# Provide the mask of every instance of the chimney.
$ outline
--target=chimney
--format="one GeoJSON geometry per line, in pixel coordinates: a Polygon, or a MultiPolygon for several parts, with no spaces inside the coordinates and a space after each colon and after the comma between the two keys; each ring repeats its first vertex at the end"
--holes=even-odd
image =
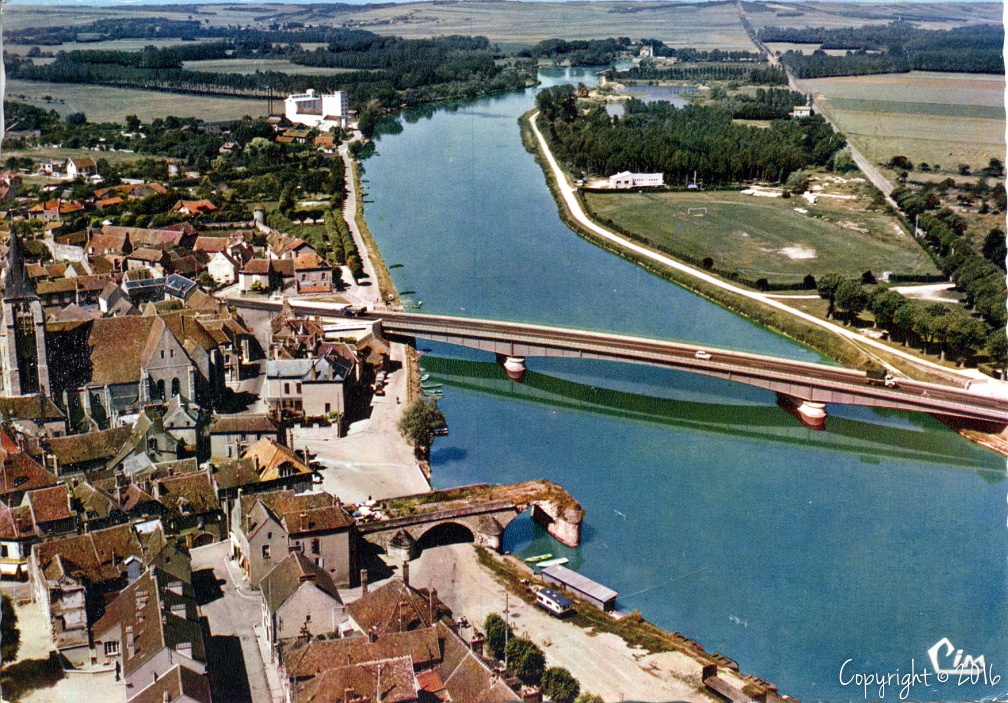
{"type": "Polygon", "coordinates": [[[368,593],[368,573],[367,569],[360,569],[361,594],[362,596],[368,593]]]}
{"type": "Polygon", "coordinates": [[[410,572],[410,565],[408,560],[404,560],[402,566],[401,572],[403,581],[406,586],[409,586],[410,572]]]}

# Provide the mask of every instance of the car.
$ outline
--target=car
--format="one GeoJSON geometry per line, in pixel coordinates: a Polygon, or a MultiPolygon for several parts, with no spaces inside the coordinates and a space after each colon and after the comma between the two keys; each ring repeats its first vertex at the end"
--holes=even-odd
{"type": "Polygon", "coordinates": [[[713,357],[708,351],[700,350],[695,353],[695,358],[703,360],[709,360],[713,357]]]}

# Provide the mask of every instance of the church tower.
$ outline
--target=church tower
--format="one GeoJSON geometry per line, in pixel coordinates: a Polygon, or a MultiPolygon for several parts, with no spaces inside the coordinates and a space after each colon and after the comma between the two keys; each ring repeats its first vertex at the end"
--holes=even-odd
{"type": "Polygon", "coordinates": [[[0,330],[0,370],[2,374],[3,394],[7,396],[26,395],[49,391],[49,379],[45,339],[45,319],[40,301],[26,272],[22,247],[19,236],[13,230],[10,235],[9,249],[4,276],[4,288],[2,302],[2,326],[0,330]]]}

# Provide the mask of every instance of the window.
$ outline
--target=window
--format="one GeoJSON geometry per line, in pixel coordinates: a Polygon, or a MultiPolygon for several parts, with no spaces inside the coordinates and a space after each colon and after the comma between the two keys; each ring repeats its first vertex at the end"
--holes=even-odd
{"type": "Polygon", "coordinates": [[[2,544],[0,547],[0,558],[7,558],[9,555],[9,550],[8,545],[2,544]]]}
{"type": "Polygon", "coordinates": [[[226,454],[227,458],[232,458],[233,453],[233,449],[232,445],[228,444],[226,447],[226,454]]]}
{"type": "Polygon", "coordinates": [[[290,392],[290,386],[289,382],[285,382],[284,385],[284,394],[289,396],[290,392]]]}
{"type": "Polygon", "coordinates": [[[328,414],[331,412],[331,404],[327,402],[324,406],[325,410],[325,413],[328,414]]]}
{"type": "Polygon", "coordinates": [[[320,542],[319,538],[313,538],[311,541],[311,553],[316,555],[320,554],[320,542]]]}
{"type": "Polygon", "coordinates": [[[302,385],[299,381],[299,383],[296,383],[296,393],[301,395],[302,391],[302,385]]]}
{"type": "Polygon", "coordinates": [[[174,349],[170,349],[172,350],[169,350],[169,358],[174,358],[174,349]]]}
{"type": "Polygon", "coordinates": [[[160,358],[163,359],[165,358],[165,352],[164,350],[160,350],[160,358]]]}
{"type": "Polygon", "coordinates": [[[305,622],[308,623],[312,622],[311,621],[311,614],[308,614],[307,613],[305,622]]]}
{"type": "Polygon", "coordinates": [[[270,545],[264,544],[262,547],[262,557],[265,559],[270,559],[270,545]]]}
{"type": "Polygon", "coordinates": [[[115,656],[119,655],[120,649],[120,642],[116,640],[117,641],[108,641],[104,643],[104,652],[106,657],[115,656]]]}
{"type": "Polygon", "coordinates": [[[178,378],[173,378],[171,384],[171,392],[173,397],[180,395],[180,382],[178,378]]]}

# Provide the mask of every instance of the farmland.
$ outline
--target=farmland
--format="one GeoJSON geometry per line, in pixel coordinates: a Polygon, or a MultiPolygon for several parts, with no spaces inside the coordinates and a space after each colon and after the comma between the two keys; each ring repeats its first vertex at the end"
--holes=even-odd
{"type": "Polygon", "coordinates": [[[54,109],[64,115],[83,111],[91,122],[121,122],[126,114],[135,114],[145,121],[169,115],[180,117],[196,117],[208,121],[236,119],[246,115],[257,116],[265,114],[267,109],[266,100],[260,100],[188,95],[101,86],[82,86],[74,84],[43,83],[17,80],[7,80],[7,97],[48,109],[54,109]],[[47,95],[51,101],[44,100],[47,95]]]}
{"type": "Polygon", "coordinates": [[[885,162],[897,154],[906,156],[915,163],[939,164],[945,170],[955,170],[958,164],[967,164],[975,168],[985,166],[991,157],[1003,158],[1005,147],[1004,79],[989,75],[913,72],[906,74],[892,74],[808,80],[801,83],[805,90],[818,93],[818,103],[836,123],[839,129],[873,162],[885,162]]]}
{"type": "Polygon", "coordinates": [[[330,75],[350,71],[355,69],[310,66],[298,65],[284,59],[262,59],[258,58],[240,59],[229,59],[190,61],[183,62],[183,68],[187,70],[224,73],[251,74],[257,71],[265,72],[273,71],[291,74],[310,75],[330,75]]]}
{"type": "Polygon", "coordinates": [[[585,202],[600,220],[609,220],[625,231],[651,239],[656,245],[680,257],[697,261],[709,255],[718,271],[735,272],[749,280],[765,278],[771,283],[799,283],[806,274],[817,276],[831,271],[854,277],[869,269],[877,274],[886,270],[901,274],[932,274],[937,273],[925,252],[889,216],[880,211],[867,211],[859,201],[820,200],[814,206],[801,199],[755,197],[728,191],[690,193],[585,193],[585,202]]]}

